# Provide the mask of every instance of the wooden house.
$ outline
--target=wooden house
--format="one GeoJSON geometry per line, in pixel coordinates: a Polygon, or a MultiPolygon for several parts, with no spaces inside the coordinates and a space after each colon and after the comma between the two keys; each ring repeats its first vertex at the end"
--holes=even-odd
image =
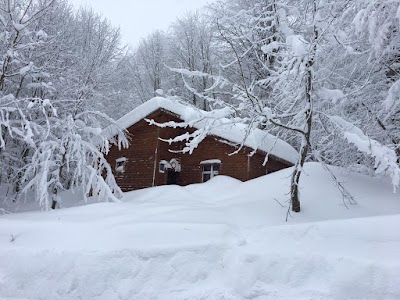
{"type": "MultiPolygon", "coordinates": [[[[204,182],[219,174],[230,176],[243,181],[251,179],[292,166],[297,157],[297,151],[287,143],[259,129],[255,129],[248,135],[245,125],[229,122],[224,122],[211,128],[210,132],[191,154],[179,152],[185,148],[185,141],[176,143],[168,143],[167,141],[185,133],[190,133],[205,126],[205,122],[195,122],[192,127],[162,127],[150,124],[149,120],[153,120],[158,123],[173,122],[185,122],[203,115],[208,116],[211,112],[205,112],[176,101],[160,97],[156,97],[138,107],[120,119],[117,123],[129,132],[131,143],[129,148],[119,150],[115,145],[110,151],[107,158],[114,171],[117,182],[123,191],[128,191],[155,186],[171,184],[185,185],[204,182]],[[241,143],[243,144],[239,152],[233,155],[241,143]],[[267,152],[269,157],[267,163],[263,165],[267,152]]],[[[112,137],[112,129],[105,133],[112,137]]]]}

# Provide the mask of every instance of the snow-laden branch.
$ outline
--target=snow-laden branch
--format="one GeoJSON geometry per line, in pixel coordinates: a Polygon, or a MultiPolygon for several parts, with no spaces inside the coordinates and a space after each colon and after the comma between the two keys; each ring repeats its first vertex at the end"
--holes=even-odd
{"type": "MultiPolygon", "coordinates": [[[[102,131],[97,122],[100,115],[104,117],[115,125],[115,122],[99,113],[87,111],[74,115],[67,115],[62,123],[55,120],[55,124],[51,123],[51,136],[37,143],[30,163],[22,179],[26,184],[23,190],[25,194],[33,189],[41,207],[47,210],[52,207],[60,192],[67,189],[84,187],[84,197],[91,194],[103,201],[109,200],[116,201],[122,196],[122,192],[116,183],[110,166],[105,157],[111,146],[107,136],[104,136],[102,131]]],[[[127,147],[127,141],[123,130],[116,133],[123,145],[127,147]]]]}
{"type": "Polygon", "coordinates": [[[368,136],[363,133],[361,129],[338,116],[329,116],[330,120],[341,130],[345,139],[356,146],[358,150],[372,157],[375,161],[375,172],[379,174],[387,171],[392,179],[392,183],[395,191],[400,186],[400,168],[397,162],[398,159],[394,150],[388,147],[383,145],[377,141],[368,137],[368,136]]]}
{"type": "Polygon", "coordinates": [[[389,90],[388,89],[388,94],[383,104],[384,104],[385,109],[388,113],[386,119],[393,115],[395,111],[399,106],[400,108],[400,79],[393,83],[389,90]]]}
{"type": "Polygon", "coordinates": [[[58,115],[55,109],[48,100],[40,100],[33,98],[17,99],[12,95],[7,95],[0,98],[0,129],[2,130],[0,136],[0,149],[5,147],[5,131],[12,138],[17,138],[22,140],[34,148],[35,144],[34,139],[36,134],[37,135],[44,137],[48,136],[50,128],[50,124],[49,117],[58,115]],[[37,118],[41,115],[41,119],[37,118]]]}

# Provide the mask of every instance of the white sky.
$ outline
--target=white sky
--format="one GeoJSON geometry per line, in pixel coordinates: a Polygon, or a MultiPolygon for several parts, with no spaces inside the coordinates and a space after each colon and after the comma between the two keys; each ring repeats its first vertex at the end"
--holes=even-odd
{"type": "Polygon", "coordinates": [[[144,37],[156,29],[166,29],[176,18],[185,14],[185,12],[198,9],[208,3],[213,2],[213,0],[69,0],[73,5],[77,7],[81,5],[90,5],[96,12],[100,13],[109,20],[115,26],[120,26],[124,44],[128,43],[134,46],[137,45],[139,39],[144,37]]]}

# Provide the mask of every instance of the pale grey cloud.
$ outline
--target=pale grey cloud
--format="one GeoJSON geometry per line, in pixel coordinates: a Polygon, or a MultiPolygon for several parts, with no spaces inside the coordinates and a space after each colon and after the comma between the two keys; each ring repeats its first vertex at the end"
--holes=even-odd
{"type": "Polygon", "coordinates": [[[182,16],[185,12],[198,9],[208,3],[213,2],[213,0],[131,0],[70,0],[70,2],[76,6],[83,5],[89,5],[97,12],[108,18],[115,26],[120,26],[123,36],[123,42],[136,45],[139,39],[157,29],[166,29],[177,17],[182,16]]]}

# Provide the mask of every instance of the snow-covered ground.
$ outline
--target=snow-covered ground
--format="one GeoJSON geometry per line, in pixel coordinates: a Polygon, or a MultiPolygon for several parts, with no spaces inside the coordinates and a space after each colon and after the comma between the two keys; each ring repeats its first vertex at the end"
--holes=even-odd
{"type": "Polygon", "coordinates": [[[249,299],[400,299],[400,195],[393,193],[389,180],[354,174],[345,174],[336,168],[336,173],[342,178],[357,201],[357,205],[345,204],[329,174],[317,164],[311,163],[306,166],[301,190],[302,212],[286,219],[290,169],[282,171],[243,183],[231,178],[219,176],[206,183],[184,187],[164,186],[127,193],[122,203],[101,203],[46,212],[28,212],[0,216],[0,299],[172,299],[222,299],[226,300],[249,299]]]}

